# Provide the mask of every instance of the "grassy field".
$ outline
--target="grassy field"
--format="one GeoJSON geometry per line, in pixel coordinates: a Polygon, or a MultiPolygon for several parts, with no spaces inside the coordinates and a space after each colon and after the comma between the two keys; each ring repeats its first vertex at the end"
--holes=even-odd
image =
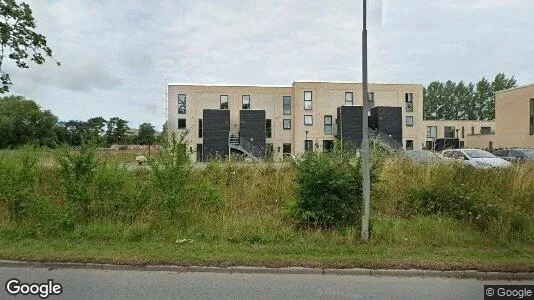
{"type": "Polygon", "coordinates": [[[292,165],[278,169],[268,165],[247,165],[214,163],[201,170],[192,170],[185,175],[176,169],[157,175],[147,170],[129,171],[122,166],[134,153],[121,157],[97,154],[90,176],[78,170],[63,170],[57,160],[62,157],[57,151],[28,149],[1,153],[0,158],[0,259],[14,259],[44,261],[68,261],[147,264],[215,265],[219,266],[240,265],[345,267],[379,267],[534,271],[534,243],[532,226],[534,217],[534,164],[523,164],[507,169],[477,170],[455,165],[439,165],[417,166],[397,157],[387,157],[381,166],[372,193],[372,228],[371,243],[359,242],[359,219],[354,220],[354,224],[334,229],[323,229],[300,226],[288,213],[289,204],[298,197],[298,170],[292,165]],[[466,203],[474,215],[464,216],[455,203],[466,203]],[[447,203],[453,208],[436,206],[434,202],[447,203]],[[56,167],[43,167],[43,160],[56,167]]]}

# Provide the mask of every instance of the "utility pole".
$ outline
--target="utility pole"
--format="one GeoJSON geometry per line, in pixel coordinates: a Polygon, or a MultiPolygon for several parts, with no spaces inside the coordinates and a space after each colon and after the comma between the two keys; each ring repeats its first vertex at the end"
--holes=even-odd
{"type": "Polygon", "coordinates": [[[362,163],[363,191],[363,212],[362,217],[361,240],[364,241],[369,241],[370,197],[370,160],[368,130],[368,113],[369,109],[368,104],[368,84],[367,55],[367,11],[366,0],[363,0],[363,19],[362,42],[362,79],[363,91],[362,95],[363,99],[363,117],[362,140],[362,163]]]}

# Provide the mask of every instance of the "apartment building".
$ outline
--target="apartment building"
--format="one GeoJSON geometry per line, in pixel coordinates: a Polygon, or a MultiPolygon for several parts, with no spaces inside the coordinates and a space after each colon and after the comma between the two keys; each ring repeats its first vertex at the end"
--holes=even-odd
{"type": "Polygon", "coordinates": [[[513,147],[522,148],[534,148],[534,84],[530,84],[500,91],[495,93],[495,130],[493,134],[487,135],[472,136],[468,138],[469,142],[473,147],[488,148],[509,148],[513,147]]]}
{"type": "MultiPolygon", "coordinates": [[[[206,160],[215,155],[225,157],[231,152],[235,151],[255,157],[271,156],[278,160],[288,155],[300,154],[307,150],[329,150],[336,138],[359,143],[358,134],[361,130],[361,116],[358,120],[354,118],[361,115],[362,97],[362,84],[351,82],[323,82],[297,81],[289,86],[263,86],[184,84],[168,83],[168,127],[177,134],[188,130],[187,138],[192,158],[198,161],[206,160]]],[[[370,83],[369,88],[369,98],[372,111],[369,116],[371,126],[375,126],[375,133],[380,133],[408,149],[421,149],[426,143],[425,126],[423,120],[423,86],[419,84],[378,84],[370,83]]]]}
{"type": "Polygon", "coordinates": [[[493,135],[495,131],[495,121],[455,120],[425,120],[424,125],[426,128],[426,132],[421,132],[420,139],[425,139],[425,145],[420,145],[427,149],[434,149],[436,140],[443,139],[459,139],[459,148],[486,148],[488,145],[479,145],[476,141],[478,136],[486,136],[493,135]]]}

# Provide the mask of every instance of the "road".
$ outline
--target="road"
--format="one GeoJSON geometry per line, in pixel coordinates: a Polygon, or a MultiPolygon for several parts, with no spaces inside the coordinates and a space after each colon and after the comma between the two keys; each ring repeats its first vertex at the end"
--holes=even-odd
{"type": "Polygon", "coordinates": [[[200,299],[332,299],[459,299],[483,299],[483,284],[534,284],[534,282],[489,281],[485,282],[473,279],[385,277],[335,275],[246,274],[198,273],[177,273],[161,271],[121,271],[74,269],[12,268],[0,268],[0,281],[3,287],[0,293],[0,299],[40,299],[36,296],[21,296],[13,297],[8,294],[5,286],[9,279],[16,278],[25,283],[41,283],[51,279],[63,286],[63,293],[58,296],[51,296],[47,299],[200,299]]]}

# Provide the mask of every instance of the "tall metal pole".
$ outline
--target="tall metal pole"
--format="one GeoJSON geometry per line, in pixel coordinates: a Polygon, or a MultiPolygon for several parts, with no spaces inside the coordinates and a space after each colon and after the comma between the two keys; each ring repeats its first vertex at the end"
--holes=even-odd
{"type": "Polygon", "coordinates": [[[363,91],[362,95],[363,99],[363,103],[362,146],[362,166],[363,188],[363,212],[362,217],[361,240],[364,241],[369,241],[370,197],[370,160],[368,130],[368,113],[369,109],[368,104],[368,81],[367,74],[368,76],[367,63],[367,47],[366,0],[363,0],[363,19],[362,42],[362,79],[363,91]]]}

